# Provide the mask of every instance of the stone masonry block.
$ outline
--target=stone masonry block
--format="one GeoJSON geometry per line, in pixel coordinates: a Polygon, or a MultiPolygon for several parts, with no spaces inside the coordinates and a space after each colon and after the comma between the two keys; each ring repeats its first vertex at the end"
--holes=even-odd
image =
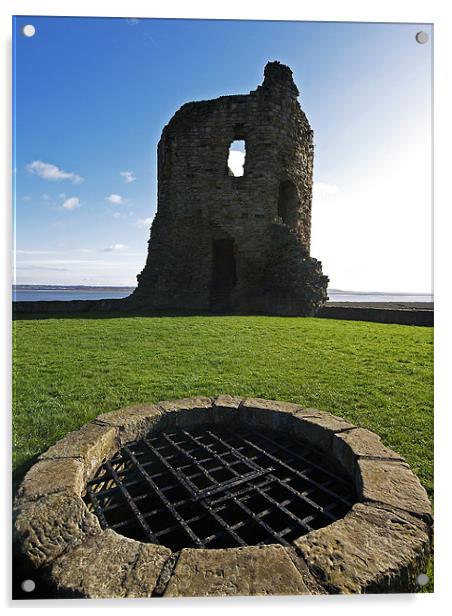
{"type": "Polygon", "coordinates": [[[241,548],[233,548],[225,550],[183,549],[164,595],[165,597],[196,596],[268,595],[310,594],[309,582],[304,579],[293,563],[286,550],[280,544],[241,548]]]}
{"type": "Polygon", "coordinates": [[[238,409],[242,401],[242,398],[226,395],[220,395],[214,399],[214,407],[213,418],[215,423],[224,423],[230,421],[235,422],[239,421],[238,409]]]}
{"type": "Polygon", "coordinates": [[[151,544],[144,544],[119,535],[111,530],[106,530],[70,550],[53,563],[51,572],[53,580],[57,587],[78,596],[88,598],[125,598],[150,597],[154,589],[164,564],[171,554],[170,550],[162,546],[151,544]]]}
{"type": "Polygon", "coordinates": [[[70,493],[77,496],[81,495],[85,487],[84,474],[85,467],[82,461],[78,459],[69,459],[63,460],[57,459],[55,460],[42,460],[36,463],[27,473],[18,491],[16,502],[18,503],[37,499],[43,496],[55,493],[62,492],[70,493]]]}
{"type": "Polygon", "coordinates": [[[248,398],[243,401],[239,408],[239,418],[245,422],[255,426],[262,425],[275,430],[283,430],[288,427],[290,421],[293,415],[304,408],[300,405],[292,403],[269,400],[254,398],[248,398]]]}
{"type": "Polygon", "coordinates": [[[79,497],[65,493],[44,496],[35,502],[20,503],[13,512],[14,518],[13,538],[15,547],[18,551],[29,559],[34,566],[42,566],[48,564],[67,550],[69,546],[78,544],[90,536],[100,533],[101,529],[97,518],[88,511],[83,501],[79,497]]]}
{"type": "Polygon", "coordinates": [[[213,399],[206,397],[196,397],[177,400],[159,402],[158,407],[164,411],[164,416],[162,419],[162,426],[169,427],[177,427],[181,428],[213,422],[213,399]]]}
{"type": "Polygon", "coordinates": [[[337,434],[333,440],[333,455],[342,465],[346,470],[352,474],[356,471],[356,465],[357,459],[362,457],[381,460],[393,460],[404,461],[404,459],[397,453],[384,446],[379,436],[371,431],[360,428],[355,429],[337,434]]]}
{"type": "Polygon", "coordinates": [[[343,419],[327,413],[314,409],[303,409],[295,414],[290,425],[291,432],[294,437],[298,437],[321,449],[331,453],[332,449],[333,439],[337,433],[349,430],[353,430],[355,426],[343,419]]]}
{"type": "Polygon", "coordinates": [[[100,415],[96,418],[95,423],[119,428],[119,441],[121,446],[144,437],[152,430],[157,427],[163,416],[162,410],[156,405],[136,405],[100,415]]]}
{"type": "Polygon", "coordinates": [[[390,507],[403,510],[421,519],[430,521],[432,513],[430,502],[426,492],[419,480],[410,469],[408,465],[402,462],[389,462],[362,458],[357,460],[357,482],[361,498],[365,501],[370,501],[376,503],[381,503],[390,507]]]}
{"type": "Polygon", "coordinates": [[[119,449],[118,428],[110,426],[97,424],[93,422],[83,426],[80,430],[70,433],[51,447],[39,457],[39,460],[77,458],[83,460],[85,466],[84,473],[85,480],[88,480],[101,464],[105,460],[113,455],[119,449]]]}
{"type": "Polygon", "coordinates": [[[383,510],[357,503],[346,517],[328,526],[301,537],[295,541],[295,546],[312,572],[329,593],[347,594],[404,592],[417,590],[416,578],[419,573],[424,572],[429,554],[429,539],[427,533],[394,512],[383,510]]]}

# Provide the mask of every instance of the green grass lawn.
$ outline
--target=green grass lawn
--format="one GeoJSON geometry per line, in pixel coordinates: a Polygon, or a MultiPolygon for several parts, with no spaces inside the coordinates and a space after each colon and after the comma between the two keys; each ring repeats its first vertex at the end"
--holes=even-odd
{"type": "Polygon", "coordinates": [[[432,498],[433,490],[433,328],[308,318],[248,317],[200,317],[71,318],[18,320],[14,324],[14,398],[13,427],[15,480],[19,481],[36,456],[66,434],[104,412],[135,403],[154,403],[160,400],[199,395],[212,396],[221,393],[285,400],[331,412],[378,433],[385,444],[404,455],[432,498]]]}

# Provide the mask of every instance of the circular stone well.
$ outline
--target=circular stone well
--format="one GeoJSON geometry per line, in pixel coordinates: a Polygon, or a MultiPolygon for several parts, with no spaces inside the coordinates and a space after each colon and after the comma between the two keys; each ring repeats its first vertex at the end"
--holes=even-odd
{"type": "Polygon", "coordinates": [[[37,580],[45,580],[56,596],[121,597],[417,592],[416,577],[425,572],[430,550],[432,520],[430,504],[424,489],[401,456],[383,446],[378,436],[330,414],[288,403],[223,395],[215,398],[198,398],[161,402],[155,405],[131,407],[103,415],[62,439],[41,456],[20,485],[14,505],[14,536],[16,553],[35,569],[37,580]]]}

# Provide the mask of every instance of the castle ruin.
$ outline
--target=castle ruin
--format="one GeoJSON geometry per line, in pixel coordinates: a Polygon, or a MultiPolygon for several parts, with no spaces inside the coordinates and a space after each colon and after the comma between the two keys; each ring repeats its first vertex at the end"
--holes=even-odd
{"type": "Polygon", "coordinates": [[[136,305],[158,310],[177,309],[231,313],[260,313],[284,315],[312,315],[325,301],[328,278],[322,274],[320,262],[310,256],[313,155],[313,132],[297,100],[299,93],[288,67],[277,62],[269,62],[265,68],[263,83],[247,95],[222,96],[214,100],[190,102],[181,107],[163,130],[158,147],[158,209],[152,225],[147,262],[138,278],[138,285],[130,300],[136,305]],[[229,148],[236,141],[244,142],[245,161],[242,175],[235,175],[228,166],[229,148]]]}

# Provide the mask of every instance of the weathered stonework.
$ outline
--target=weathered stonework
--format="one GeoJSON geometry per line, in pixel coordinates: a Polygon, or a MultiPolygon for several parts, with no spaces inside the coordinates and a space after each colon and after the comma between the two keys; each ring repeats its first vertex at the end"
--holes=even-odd
{"type": "Polygon", "coordinates": [[[81,495],[85,486],[85,467],[82,461],[78,459],[58,459],[54,460],[43,460],[36,463],[29,471],[26,475],[17,493],[17,499],[21,501],[30,501],[37,500],[43,496],[63,492],[67,492],[72,493],[77,496],[81,495]]]}
{"type": "Polygon", "coordinates": [[[315,409],[304,408],[297,404],[269,400],[255,399],[246,399],[239,407],[239,418],[247,423],[264,426],[276,430],[288,431],[292,435],[308,441],[321,449],[328,450],[332,447],[333,438],[337,433],[356,428],[353,425],[343,419],[315,409]]]}
{"type": "Polygon", "coordinates": [[[279,545],[261,546],[221,550],[183,549],[164,596],[168,597],[185,596],[206,596],[259,595],[324,594],[324,590],[316,584],[315,579],[307,572],[303,578],[289,556],[288,550],[279,545]]]}
{"type": "Polygon", "coordinates": [[[165,427],[177,427],[182,428],[199,424],[213,423],[213,399],[206,397],[197,397],[199,398],[184,399],[169,401],[163,401],[159,402],[159,407],[164,413],[162,421],[165,427]]]}
{"type": "Polygon", "coordinates": [[[416,571],[426,570],[429,548],[426,532],[413,523],[399,516],[394,512],[390,513],[364,504],[356,504],[347,516],[331,525],[300,538],[294,542],[298,550],[318,579],[330,593],[351,594],[401,592],[416,589],[416,571]]]}
{"type": "Polygon", "coordinates": [[[133,406],[97,416],[94,423],[103,426],[109,426],[118,430],[118,437],[121,446],[130,442],[141,439],[152,430],[154,426],[158,424],[162,417],[162,409],[155,405],[141,405],[139,406],[133,406]]]}
{"type": "Polygon", "coordinates": [[[358,458],[357,463],[358,470],[357,475],[357,486],[364,500],[373,503],[409,513],[418,518],[431,522],[431,507],[426,493],[419,480],[413,473],[407,464],[400,462],[381,461],[363,458],[358,458]]]}
{"type": "Polygon", "coordinates": [[[26,556],[35,567],[47,565],[73,545],[77,545],[91,536],[102,532],[97,517],[88,511],[82,499],[76,496],[69,491],[45,496],[36,501],[18,501],[13,511],[14,519],[14,542],[16,550],[21,556],[26,556]]]}
{"type": "Polygon", "coordinates": [[[138,287],[130,299],[130,304],[155,309],[183,309],[228,312],[260,312],[291,315],[313,314],[326,300],[327,277],[322,275],[321,264],[310,256],[313,155],[313,132],[297,100],[299,92],[293,81],[291,70],[277,61],[266,64],[263,84],[247,95],[224,96],[213,100],[187,103],[180,108],[164,129],[158,147],[158,210],[152,225],[148,257],[144,270],[138,277],[138,287]],[[243,176],[235,177],[228,170],[228,149],[233,140],[245,140],[246,156],[243,176]]]}
{"type": "Polygon", "coordinates": [[[82,460],[84,465],[84,473],[85,479],[88,479],[99,466],[99,462],[108,458],[117,450],[119,442],[118,436],[119,428],[106,425],[99,425],[94,422],[84,425],[80,430],[69,433],[38,458],[42,460],[76,458],[82,460]]]}
{"type": "Polygon", "coordinates": [[[106,530],[102,534],[93,536],[89,540],[69,551],[54,562],[51,573],[58,590],[63,588],[65,593],[71,592],[77,596],[93,598],[119,598],[150,597],[154,589],[163,566],[171,554],[170,550],[162,546],[150,544],[144,544],[119,535],[111,530],[106,530]]]}
{"type": "Polygon", "coordinates": [[[425,572],[430,552],[432,529],[431,507],[425,491],[417,478],[400,456],[383,445],[378,436],[327,413],[284,402],[221,395],[160,402],[156,405],[140,405],[104,414],[52,446],[29,471],[19,489],[14,506],[14,552],[36,568],[45,572],[56,596],[75,596],[92,598],[115,597],[187,596],[415,592],[417,574],[425,572]],[[342,519],[295,539],[290,547],[272,545],[210,550],[186,548],[174,553],[164,546],[129,539],[109,529],[102,530],[97,517],[89,512],[82,498],[89,478],[100,465],[126,443],[146,433],[175,427],[230,422],[241,422],[286,431],[323,451],[353,478],[359,500],[342,519]]]}

